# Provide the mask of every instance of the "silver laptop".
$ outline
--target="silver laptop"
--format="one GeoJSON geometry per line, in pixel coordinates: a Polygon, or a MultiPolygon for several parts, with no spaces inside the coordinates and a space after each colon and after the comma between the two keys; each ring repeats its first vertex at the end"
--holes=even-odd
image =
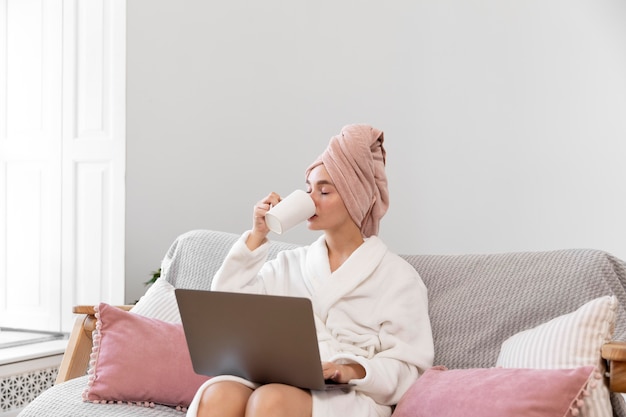
{"type": "Polygon", "coordinates": [[[348,389],[352,384],[339,384],[324,380],[323,376],[311,300],[305,298],[180,289],[175,292],[194,371],[199,374],[210,376],[225,375],[235,375],[257,383],[281,383],[312,390],[348,389]]]}

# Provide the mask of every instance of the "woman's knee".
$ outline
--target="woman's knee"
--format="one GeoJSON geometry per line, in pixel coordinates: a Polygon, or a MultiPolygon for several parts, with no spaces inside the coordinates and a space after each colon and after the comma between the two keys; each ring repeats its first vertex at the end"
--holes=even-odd
{"type": "Polygon", "coordinates": [[[252,394],[249,399],[246,411],[246,416],[294,416],[311,417],[312,401],[311,395],[308,391],[298,388],[281,384],[267,384],[256,389],[252,394]]]}
{"type": "Polygon", "coordinates": [[[208,386],[203,392],[200,400],[198,417],[221,416],[244,416],[246,405],[251,394],[252,390],[244,385],[233,381],[218,382],[208,386]]]}

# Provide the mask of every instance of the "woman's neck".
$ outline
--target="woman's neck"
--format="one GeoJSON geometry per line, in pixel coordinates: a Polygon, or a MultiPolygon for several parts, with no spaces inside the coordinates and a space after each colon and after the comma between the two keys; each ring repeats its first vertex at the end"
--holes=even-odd
{"type": "Polygon", "coordinates": [[[364,240],[359,229],[355,228],[350,230],[345,230],[341,232],[331,233],[326,232],[325,237],[328,253],[331,272],[333,272],[341,266],[359,246],[363,244],[364,240]]]}

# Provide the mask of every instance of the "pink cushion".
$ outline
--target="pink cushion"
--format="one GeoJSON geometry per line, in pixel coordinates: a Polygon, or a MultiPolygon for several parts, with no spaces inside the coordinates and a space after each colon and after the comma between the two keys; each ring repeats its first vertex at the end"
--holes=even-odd
{"type": "Polygon", "coordinates": [[[588,380],[590,388],[596,384],[598,375],[593,365],[574,369],[547,370],[498,368],[478,369],[448,370],[444,367],[433,367],[425,372],[402,397],[395,410],[392,417],[446,417],[469,416],[492,417],[513,416],[536,417],[553,417],[576,416],[584,398],[588,380]]]}
{"type": "Polygon", "coordinates": [[[197,390],[209,377],[196,374],[193,370],[182,326],[181,324],[170,323],[121,310],[102,302],[97,308],[97,320],[88,386],[83,394],[83,400],[96,402],[119,401],[143,403],[149,405],[153,403],[184,407],[188,406],[197,390]]]}

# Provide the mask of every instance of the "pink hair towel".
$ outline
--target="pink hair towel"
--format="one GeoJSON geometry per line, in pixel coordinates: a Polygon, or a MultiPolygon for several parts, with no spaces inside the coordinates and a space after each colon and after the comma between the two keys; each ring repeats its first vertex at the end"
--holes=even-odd
{"type": "Polygon", "coordinates": [[[378,234],[380,220],[388,210],[389,202],[387,180],[385,172],[386,152],[383,146],[384,135],[382,131],[365,124],[344,125],[339,135],[332,137],[326,150],[307,169],[305,174],[307,178],[312,169],[321,164],[326,168],[351,217],[360,229],[363,236],[367,237],[378,234]]]}

